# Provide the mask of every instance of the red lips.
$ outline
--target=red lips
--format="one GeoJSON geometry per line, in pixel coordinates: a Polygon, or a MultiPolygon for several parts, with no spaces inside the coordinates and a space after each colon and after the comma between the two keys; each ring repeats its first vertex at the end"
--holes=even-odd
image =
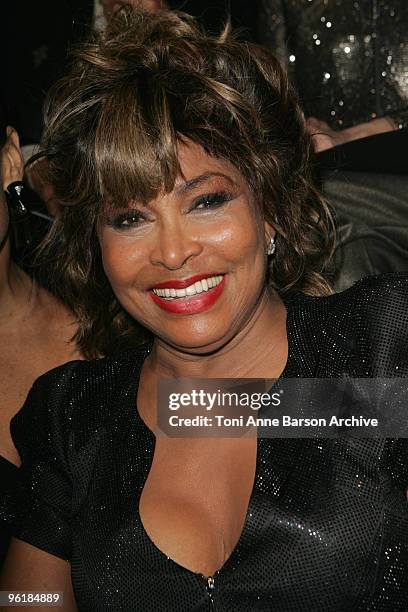
{"type": "MultiPolygon", "coordinates": [[[[173,314],[196,314],[204,311],[210,308],[219,298],[225,286],[227,275],[224,275],[220,283],[215,287],[194,296],[188,296],[181,298],[176,298],[172,300],[167,300],[156,295],[153,291],[149,291],[150,298],[162,309],[173,314]]],[[[201,279],[217,275],[197,275],[183,281],[169,281],[155,286],[155,288],[184,288],[201,279]]]]}

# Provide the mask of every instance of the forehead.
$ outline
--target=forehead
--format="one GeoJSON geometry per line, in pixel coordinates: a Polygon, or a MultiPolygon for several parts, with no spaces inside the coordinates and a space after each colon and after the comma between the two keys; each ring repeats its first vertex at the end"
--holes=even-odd
{"type": "Polygon", "coordinates": [[[182,183],[195,177],[208,174],[210,176],[224,175],[233,182],[239,184],[244,184],[245,180],[236,167],[227,160],[215,157],[211,155],[201,146],[187,139],[183,139],[183,141],[179,142],[177,148],[177,154],[180,167],[180,172],[176,180],[175,189],[182,183]]]}

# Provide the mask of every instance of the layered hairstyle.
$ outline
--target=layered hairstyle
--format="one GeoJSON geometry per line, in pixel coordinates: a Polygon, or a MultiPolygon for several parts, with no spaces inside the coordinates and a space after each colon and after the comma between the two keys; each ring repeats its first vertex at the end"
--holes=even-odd
{"type": "Polygon", "coordinates": [[[177,144],[187,138],[201,146],[211,155],[231,162],[245,178],[254,194],[262,215],[277,230],[276,251],[268,279],[279,291],[300,291],[312,295],[327,294],[330,289],[322,273],[332,251],[333,237],[330,211],[313,183],[310,162],[312,148],[298,100],[277,60],[265,48],[239,41],[228,25],[218,37],[203,32],[192,17],[178,12],[146,13],[123,8],[104,32],[95,35],[74,52],[71,72],[52,89],[47,103],[42,148],[49,161],[47,176],[61,205],[61,210],[42,252],[52,266],[56,292],[76,313],[80,325],[76,339],[86,357],[100,356],[145,341],[147,333],[124,311],[114,295],[103,270],[97,234],[97,221],[105,205],[123,207],[133,200],[147,202],[162,192],[170,192],[180,171],[177,154],[177,144]]]}

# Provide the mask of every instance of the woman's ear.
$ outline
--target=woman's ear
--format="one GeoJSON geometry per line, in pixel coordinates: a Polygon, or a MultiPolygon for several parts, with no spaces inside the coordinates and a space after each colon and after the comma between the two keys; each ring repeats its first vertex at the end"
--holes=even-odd
{"type": "Polygon", "coordinates": [[[276,231],[274,227],[266,221],[264,223],[264,230],[265,244],[267,245],[270,243],[271,239],[275,237],[276,233],[276,231]]]}

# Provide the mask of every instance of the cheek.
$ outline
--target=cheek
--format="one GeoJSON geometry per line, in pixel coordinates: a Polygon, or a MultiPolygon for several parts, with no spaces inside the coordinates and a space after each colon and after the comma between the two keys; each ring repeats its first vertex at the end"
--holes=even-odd
{"type": "Polygon", "coordinates": [[[264,261],[262,227],[258,220],[253,218],[252,214],[246,210],[244,214],[242,213],[231,219],[225,225],[224,231],[214,232],[213,243],[220,252],[236,266],[252,268],[255,265],[264,261]]]}
{"type": "Polygon", "coordinates": [[[116,236],[110,235],[106,232],[102,231],[99,239],[102,256],[102,261],[104,270],[107,277],[114,290],[118,290],[135,284],[141,266],[140,253],[131,242],[116,236]]]}

